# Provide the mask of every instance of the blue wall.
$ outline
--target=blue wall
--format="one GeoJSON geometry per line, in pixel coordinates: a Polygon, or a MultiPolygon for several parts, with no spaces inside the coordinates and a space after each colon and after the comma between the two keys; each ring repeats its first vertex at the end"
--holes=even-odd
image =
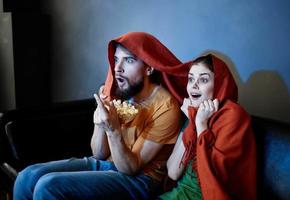
{"type": "Polygon", "coordinates": [[[111,39],[129,31],[145,31],[151,33],[157,37],[183,61],[187,61],[206,51],[210,51],[225,59],[234,74],[240,88],[240,103],[252,114],[290,122],[290,27],[290,0],[245,0],[241,1],[225,0],[181,0],[176,2],[167,0],[149,0],[145,1],[125,0],[120,1],[110,0],[61,0],[51,0],[45,4],[46,12],[52,16],[53,34],[53,55],[52,88],[54,101],[62,101],[86,98],[90,98],[97,89],[99,84],[104,82],[107,70],[107,43],[111,39]]]}

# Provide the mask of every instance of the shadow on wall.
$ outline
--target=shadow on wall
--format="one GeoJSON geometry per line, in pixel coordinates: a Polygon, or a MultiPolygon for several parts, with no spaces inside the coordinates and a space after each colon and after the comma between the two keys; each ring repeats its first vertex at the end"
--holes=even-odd
{"type": "Polygon", "coordinates": [[[229,67],[238,85],[239,91],[239,102],[250,114],[286,122],[290,122],[290,93],[288,92],[288,88],[285,82],[278,72],[274,71],[269,71],[263,70],[257,71],[251,75],[249,79],[245,83],[241,79],[238,73],[234,64],[230,58],[224,54],[216,51],[207,51],[203,53],[211,53],[215,55],[224,60],[229,67]]]}
{"type": "Polygon", "coordinates": [[[266,71],[262,70],[256,72],[252,74],[245,84],[242,84],[240,90],[240,100],[241,104],[245,105],[245,108],[251,112],[257,115],[288,122],[290,122],[290,94],[286,84],[278,72],[274,71],[266,71]]]}

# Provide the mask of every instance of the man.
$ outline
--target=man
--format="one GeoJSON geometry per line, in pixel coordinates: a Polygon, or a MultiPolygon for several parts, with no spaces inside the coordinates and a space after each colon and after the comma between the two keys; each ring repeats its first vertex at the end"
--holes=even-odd
{"type": "Polygon", "coordinates": [[[180,112],[179,105],[184,97],[187,71],[179,68],[180,61],[162,44],[154,37],[146,33],[140,32],[131,32],[113,40],[109,44],[109,58],[110,66],[105,86],[100,89],[99,96],[95,95],[98,106],[94,114],[95,127],[91,142],[93,156],[88,158],[63,160],[29,166],[20,173],[16,180],[14,188],[14,200],[27,199],[117,199],[152,199],[159,190],[165,174],[165,164],[176,140],[179,129],[180,112]],[[115,105],[110,101],[117,98],[123,101],[128,101],[134,104],[138,110],[136,115],[130,118],[122,119],[115,105]],[[167,91],[165,87],[172,93],[174,97],[167,91]],[[155,82],[159,80],[160,84],[155,82]]]}

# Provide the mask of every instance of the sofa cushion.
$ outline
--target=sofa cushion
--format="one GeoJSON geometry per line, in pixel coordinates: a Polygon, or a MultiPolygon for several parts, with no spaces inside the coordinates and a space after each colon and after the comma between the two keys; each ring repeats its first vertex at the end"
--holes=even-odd
{"type": "Polygon", "coordinates": [[[290,124],[285,123],[259,117],[252,117],[252,122],[256,138],[257,145],[258,161],[257,167],[258,177],[258,189],[259,199],[290,199],[290,124]]]}

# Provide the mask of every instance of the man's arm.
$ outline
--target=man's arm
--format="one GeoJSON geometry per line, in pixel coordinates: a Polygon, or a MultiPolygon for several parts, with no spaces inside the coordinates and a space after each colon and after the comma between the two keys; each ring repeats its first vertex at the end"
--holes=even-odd
{"type": "MultiPolygon", "coordinates": [[[[101,106],[98,106],[94,113],[94,125],[95,123],[93,135],[91,139],[91,146],[92,152],[95,158],[102,160],[102,159],[106,159],[110,155],[110,151],[106,134],[105,135],[105,130],[101,127],[97,125],[96,125],[100,120],[101,115],[103,111],[103,104],[99,105],[101,106]]],[[[108,97],[103,94],[104,86],[103,84],[102,86],[100,86],[98,93],[100,98],[104,101],[108,97]]]]}
{"type": "Polygon", "coordinates": [[[107,137],[105,131],[101,128],[96,125],[95,124],[93,135],[91,139],[91,146],[92,152],[95,158],[100,160],[105,159],[110,156],[110,152],[107,137]]]}
{"type": "MultiPolygon", "coordinates": [[[[98,106],[94,113],[94,125],[95,123],[93,135],[91,139],[91,146],[92,152],[95,158],[100,159],[100,160],[105,159],[110,156],[110,152],[107,137],[105,133],[105,130],[97,125],[95,124],[98,123],[100,120],[100,115],[102,111],[103,110],[99,107],[98,106]]],[[[98,92],[100,99],[102,99],[104,102],[107,97],[103,94],[104,86],[105,85],[101,85],[98,92]]]]}
{"type": "Polygon", "coordinates": [[[95,98],[98,104],[98,107],[95,113],[94,119],[95,127],[94,135],[92,139],[92,145],[97,153],[100,155],[103,155],[103,153],[111,153],[112,159],[117,169],[121,172],[131,175],[135,174],[142,166],[150,161],[157,153],[161,149],[163,145],[158,143],[153,142],[148,140],[145,140],[141,137],[139,137],[134,145],[132,151],[127,147],[122,137],[120,124],[118,116],[115,107],[111,102],[106,108],[98,95],[95,95],[95,98]],[[101,132],[105,130],[105,134],[101,132]],[[105,152],[101,152],[105,149],[105,152]],[[106,134],[106,138],[104,137],[106,134]]]}
{"type": "Polygon", "coordinates": [[[152,159],[159,151],[164,145],[148,140],[146,140],[140,136],[135,143],[132,150],[128,147],[126,145],[122,136],[121,132],[121,128],[118,115],[116,109],[112,103],[106,105],[106,107],[100,99],[99,96],[95,95],[96,100],[98,104],[99,114],[95,121],[96,126],[100,129],[104,129],[108,140],[108,144],[113,161],[116,167],[119,171],[127,174],[132,175],[139,171],[141,167],[151,161],[152,159]]]}
{"type": "Polygon", "coordinates": [[[125,144],[123,139],[120,134],[117,130],[113,133],[107,133],[108,135],[108,139],[111,152],[112,158],[117,169],[121,172],[125,173],[129,175],[133,175],[140,170],[140,168],[152,160],[160,150],[163,146],[163,144],[161,144],[139,137],[133,147],[132,152],[125,144]]]}
{"type": "MultiPolygon", "coordinates": [[[[106,108],[103,103],[97,95],[95,95],[96,100],[99,108],[101,112],[98,119],[95,124],[101,128],[105,130],[107,136],[109,147],[113,162],[118,170],[129,175],[132,175],[136,173],[146,164],[152,160],[163,147],[163,142],[159,143],[152,140],[143,138],[141,133],[139,137],[136,141],[132,149],[132,150],[128,147],[126,145],[121,133],[122,133],[118,115],[116,109],[112,103],[108,104],[106,108]]],[[[149,129],[143,131],[151,131],[146,135],[151,135],[153,132],[159,135],[163,135],[164,138],[172,136],[169,135],[175,134],[179,127],[178,123],[179,119],[179,111],[178,107],[174,108],[175,109],[168,108],[165,110],[159,109],[160,114],[158,111],[152,122],[152,126],[156,129],[153,130],[151,126],[148,124],[149,129]],[[157,129],[156,124],[159,124],[157,129]]]]}

